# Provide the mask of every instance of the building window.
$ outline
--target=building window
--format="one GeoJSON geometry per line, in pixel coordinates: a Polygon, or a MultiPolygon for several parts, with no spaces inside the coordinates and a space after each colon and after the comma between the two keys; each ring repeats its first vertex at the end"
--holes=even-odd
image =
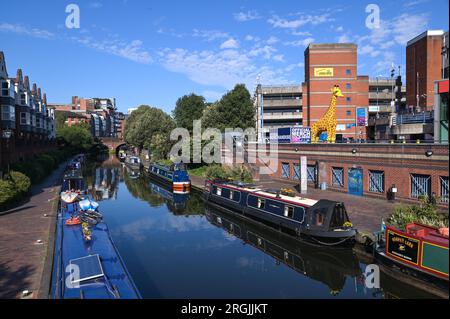
{"type": "Polygon", "coordinates": [[[301,176],[300,165],[298,164],[293,164],[293,179],[296,180],[300,180],[301,176]]]}
{"type": "Polygon", "coordinates": [[[346,83],[346,89],[351,89],[351,84],[350,83],[346,83]]]}
{"type": "Polygon", "coordinates": [[[314,165],[307,165],[307,181],[315,183],[316,181],[316,172],[317,174],[316,166],[314,165]]]}
{"type": "Polygon", "coordinates": [[[258,207],[260,209],[264,209],[265,207],[265,199],[261,198],[258,198],[257,208],[258,207]]]}
{"type": "Polygon", "coordinates": [[[346,113],[347,116],[351,116],[351,110],[347,110],[346,113]]]}
{"type": "Polygon", "coordinates": [[[369,190],[370,192],[379,193],[384,193],[384,187],[385,189],[384,182],[384,172],[382,171],[373,170],[369,170],[369,190]]]}
{"type": "Polygon", "coordinates": [[[282,163],[282,178],[290,178],[290,164],[288,163],[282,163]]]}
{"type": "Polygon", "coordinates": [[[449,203],[449,177],[447,176],[441,176],[440,179],[440,198],[441,202],[448,203],[449,203]]]}
{"type": "Polygon", "coordinates": [[[332,185],[338,187],[344,187],[344,169],[340,167],[332,167],[332,185]]]}
{"type": "Polygon", "coordinates": [[[23,112],[21,112],[20,115],[20,122],[22,125],[26,125],[27,123],[27,113],[23,112]]]}
{"type": "Polygon", "coordinates": [[[351,69],[346,69],[346,75],[351,75],[352,73],[351,69]]]}
{"type": "Polygon", "coordinates": [[[352,101],[351,97],[346,97],[346,102],[351,102],[352,101]]]}
{"type": "Polygon", "coordinates": [[[417,198],[420,196],[426,196],[430,197],[431,195],[431,175],[411,174],[411,197],[413,198],[417,198]]]}
{"type": "Polygon", "coordinates": [[[294,216],[294,207],[290,206],[288,206],[286,205],[284,209],[284,216],[289,218],[293,218],[294,216]]]}
{"type": "Polygon", "coordinates": [[[2,96],[9,96],[9,85],[7,81],[3,81],[2,84],[1,89],[2,89],[1,93],[2,91],[2,96]]]}
{"type": "Polygon", "coordinates": [[[3,105],[1,108],[1,119],[4,121],[15,121],[15,109],[13,106],[3,105]]]}

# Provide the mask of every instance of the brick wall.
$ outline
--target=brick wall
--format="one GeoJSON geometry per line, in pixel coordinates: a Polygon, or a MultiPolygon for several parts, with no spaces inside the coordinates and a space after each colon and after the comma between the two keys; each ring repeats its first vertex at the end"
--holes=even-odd
{"type": "MultiPolygon", "coordinates": [[[[290,180],[293,180],[294,172],[293,164],[298,164],[301,156],[307,156],[309,166],[319,163],[319,183],[325,182],[328,188],[340,191],[348,192],[348,173],[350,168],[360,168],[363,172],[363,189],[364,195],[368,195],[386,198],[388,190],[394,183],[398,190],[397,197],[404,199],[411,199],[411,174],[421,174],[431,176],[431,191],[440,196],[440,176],[449,176],[448,158],[449,154],[448,146],[444,145],[408,144],[311,144],[304,145],[296,144],[280,145],[277,154],[270,154],[274,158],[278,155],[277,170],[269,174],[270,178],[282,178],[281,163],[290,163],[290,180]],[[384,171],[384,193],[377,193],[369,191],[369,170],[384,171]],[[332,167],[344,168],[344,183],[343,187],[332,186],[332,167]],[[424,154],[430,150],[434,153],[429,158],[424,154]]],[[[259,160],[256,166],[264,166],[259,160]]]]}

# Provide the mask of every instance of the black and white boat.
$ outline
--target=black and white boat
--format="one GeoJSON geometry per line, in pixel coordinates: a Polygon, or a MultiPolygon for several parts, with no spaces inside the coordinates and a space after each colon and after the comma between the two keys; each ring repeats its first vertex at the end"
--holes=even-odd
{"type": "Polygon", "coordinates": [[[343,203],[325,199],[315,200],[304,198],[289,192],[261,188],[255,185],[220,181],[205,181],[204,197],[207,201],[232,210],[238,213],[265,223],[291,235],[325,245],[353,244],[356,230],[351,223],[343,203]]]}
{"type": "Polygon", "coordinates": [[[140,158],[136,156],[127,156],[125,159],[125,165],[133,169],[141,169],[142,163],[140,158]]]}

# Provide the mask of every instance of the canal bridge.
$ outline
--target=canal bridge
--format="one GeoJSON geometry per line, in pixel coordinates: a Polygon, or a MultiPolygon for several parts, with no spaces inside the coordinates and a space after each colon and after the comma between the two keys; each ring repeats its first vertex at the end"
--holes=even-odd
{"type": "Polygon", "coordinates": [[[123,138],[111,137],[101,137],[100,140],[103,144],[107,146],[109,150],[113,151],[117,154],[120,147],[126,145],[126,144],[123,138]]]}

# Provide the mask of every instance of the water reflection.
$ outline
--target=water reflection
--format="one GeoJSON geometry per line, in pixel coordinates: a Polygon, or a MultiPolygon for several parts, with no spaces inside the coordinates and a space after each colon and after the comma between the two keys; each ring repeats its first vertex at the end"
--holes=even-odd
{"type": "MultiPolygon", "coordinates": [[[[225,230],[230,234],[240,239],[244,244],[248,244],[260,250],[274,258],[279,263],[283,263],[297,272],[310,278],[323,283],[329,287],[331,295],[337,295],[344,287],[347,278],[362,278],[358,260],[355,254],[351,250],[347,249],[339,250],[307,244],[294,239],[289,238],[264,226],[259,225],[252,221],[243,219],[233,214],[229,214],[210,207],[205,207],[205,214],[208,220],[214,225],[225,230]]],[[[249,262],[246,260],[242,260],[244,264],[249,262]]]]}
{"type": "Polygon", "coordinates": [[[361,269],[373,260],[361,260],[350,250],[339,250],[313,246],[285,236],[267,227],[220,209],[205,206],[199,194],[173,194],[168,187],[153,180],[138,172],[123,167],[119,162],[111,159],[101,164],[92,165],[87,176],[89,190],[105,201],[99,206],[109,226],[113,238],[127,266],[144,298],[352,298],[425,297],[425,295],[382,275],[381,280],[382,289],[369,289],[365,287],[361,269]]]}

